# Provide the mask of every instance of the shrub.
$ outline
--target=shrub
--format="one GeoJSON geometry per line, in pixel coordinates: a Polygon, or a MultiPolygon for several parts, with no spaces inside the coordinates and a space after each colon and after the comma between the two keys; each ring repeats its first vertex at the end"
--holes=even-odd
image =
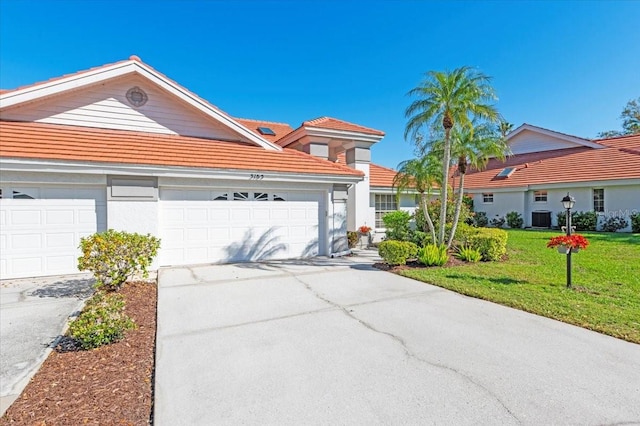
{"type": "Polygon", "coordinates": [[[486,212],[478,211],[480,212],[475,212],[473,219],[473,225],[477,227],[485,227],[488,225],[489,221],[486,212]]]}
{"type": "MultiPolygon", "coordinates": [[[[435,199],[428,203],[428,210],[435,227],[436,233],[439,228],[439,224],[440,206],[441,204],[439,199],[435,199]]],[[[423,208],[419,206],[415,209],[414,216],[417,229],[424,232],[428,232],[428,226],[424,218],[423,208]]],[[[469,205],[463,198],[459,219],[459,223],[463,223],[470,219],[472,215],[469,205]]],[[[446,216],[447,223],[452,223],[455,211],[455,202],[449,201],[447,208],[447,218],[446,216]]]]}
{"type": "Polygon", "coordinates": [[[508,235],[506,231],[500,229],[482,228],[478,228],[474,234],[470,235],[465,244],[472,249],[476,249],[481,253],[483,261],[496,261],[506,254],[506,246],[508,235]]]}
{"type": "MultiPolygon", "coordinates": [[[[578,231],[595,231],[597,224],[597,215],[595,211],[585,212],[580,211],[571,213],[572,225],[578,231]]],[[[557,213],[558,227],[566,226],[566,211],[562,211],[557,213]]]]}
{"type": "Polygon", "coordinates": [[[427,244],[432,243],[430,234],[429,233],[417,230],[409,230],[409,241],[415,244],[419,247],[423,247],[427,244]]]}
{"type": "Polygon", "coordinates": [[[482,259],[482,255],[478,249],[474,249],[470,247],[464,246],[460,246],[457,251],[456,256],[459,259],[468,262],[476,263],[482,259]]]}
{"type": "Polygon", "coordinates": [[[150,235],[143,235],[121,231],[108,230],[102,233],[97,233],[81,239],[80,246],[82,256],[78,258],[78,270],[91,270],[96,280],[96,286],[116,291],[128,278],[137,273],[142,273],[144,277],[148,276],[147,269],[156,255],[160,245],[160,240],[150,235]]]}
{"type": "Polygon", "coordinates": [[[635,233],[640,233],[640,211],[639,213],[635,213],[631,215],[632,232],[635,233]]]}
{"type": "Polygon", "coordinates": [[[418,261],[423,264],[427,266],[440,266],[444,265],[448,261],[448,257],[447,250],[445,245],[438,246],[434,244],[429,244],[422,248],[418,253],[418,261]]]}
{"type": "Polygon", "coordinates": [[[626,219],[620,216],[610,216],[602,225],[602,231],[609,232],[615,232],[619,230],[627,227],[629,223],[626,219]]]}
{"type": "Polygon", "coordinates": [[[496,215],[496,217],[492,219],[491,218],[490,225],[491,227],[500,228],[502,228],[504,225],[506,221],[504,217],[500,217],[499,215],[496,215]]]}
{"type": "Polygon", "coordinates": [[[348,231],[347,233],[348,245],[349,248],[355,248],[357,245],[359,241],[360,235],[356,232],[352,231],[348,231]]]}
{"type": "Polygon", "coordinates": [[[407,259],[409,256],[409,252],[410,248],[405,242],[393,240],[385,240],[379,244],[378,249],[379,254],[386,263],[390,265],[402,265],[406,264],[407,259]]]}
{"type": "Polygon", "coordinates": [[[389,240],[406,241],[409,236],[409,223],[412,215],[405,211],[397,210],[386,214],[382,217],[386,230],[386,238],[389,240]]]}
{"type": "Polygon", "coordinates": [[[577,231],[596,231],[597,221],[597,213],[594,211],[583,212],[581,211],[572,214],[572,225],[575,226],[577,231]]]}
{"type": "Polygon", "coordinates": [[[512,212],[507,213],[506,218],[507,225],[511,228],[516,229],[522,228],[524,222],[522,217],[519,213],[515,211],[510,211],[512,212]]]}
{"type": "Polygon", "coordinates": [[[83,349],[91,349],[117,341],[123,338],[126,331],[135,328],[135,323],[127,316],[123,313],[124,309],[124,300],[121,294],[113,293],[108,293],[98,292],[92,298],[88,300],[83,310],[76,320],[69,325],[69,335],[77,341],[83,349]]]}
{"type": "Polygon", "coordinates": [[[407,259],[415,259],[419,251],[419,247],[414,243],[410,241],[406,241],[402,243],[404,243],[407,249],[407,259]]]}

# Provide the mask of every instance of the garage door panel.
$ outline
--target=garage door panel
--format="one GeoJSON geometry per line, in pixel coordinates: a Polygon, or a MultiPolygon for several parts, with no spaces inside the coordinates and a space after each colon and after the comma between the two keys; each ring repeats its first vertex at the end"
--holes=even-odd
{"type": "Polygon", "coordinates": [[[69,247],[73,245],[75,240],[74,239],[75,236],[73,232],[68,232],[64,233],[52,233],[45,236],[46,240],[45,247],[50,249],[55,248],[62,248],[69,247]]]}
{"type": "MultiPolygon", "coordinates": [[[[322,193],[301,194],[285,193],[287,197],[297,201],[227,200],[191,201],[205,193],[211,195],[210,191],[185,191],[181,200],[178,193],[160,189],[160,232],[162,240],[162,247],[159,260],[161,265],[191,264],[202,263],[244,261],[291,258],[318,254],[319,219],[322,208],[322,193]],[[182,229],[185,234],[183,239],[173,237],[177,229],[182,229]],[[208,220],[204,222],[199,220],[205,216],[199,211],[206,207],[208,220]],[[182,217],[174,213],[178,208],[183,210],[182,217]],[[202,242],[208,249],[205,253],[202,242]]],[[[265,191],[264,194],[271,194],[269,200],[273,200],[273,192],[265,191]]],[[[254,191],[234,191],[250,194],[254,191]]]]}
{"type": "Polygon", "coordinates": [[[64,273],[69,270],[74,268],[77,257],[70,255],[65,256],[50,256],[46,258],[46,268],[48,272],[55,273],[64,273]]]}
{"type": "MultiPolygon", "coordinates": [[[[96,199],[42,199],[36,200],[14,199],[0,199],[0,216],[6,218],[0,229],[1,250],[0,274],[1,278],[13,278],[72,273],[78,273],[77,258],[80,254],[78,247],[81,238],[106,229],[106,205],[98,200],[104,196],[105,190],[91,189],[81,195],[93,193],[96,199]]],[[[43,189],[41,193],[47,193],[43,189]]],[[[70,194],[75,190],[69,190],[70,194]]]]}
{"type": "Polygon", "coordinates": [[[72,225],[74,222],[74,214],[75,212],[71,209],[64,210],[51,210],[45,212],[45,225],[72,225]]]}

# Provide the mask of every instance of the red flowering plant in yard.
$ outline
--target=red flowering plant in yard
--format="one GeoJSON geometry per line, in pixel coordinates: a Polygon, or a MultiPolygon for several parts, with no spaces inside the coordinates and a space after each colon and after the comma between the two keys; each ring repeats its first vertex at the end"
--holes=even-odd
{"type": "Polygon", "coordinates": [[[583,236],[579,234],[574,234],[570,235],[563,235],[552,237],[547,244],[547,248],[555,248],[561,246],[567,247],[569,249],[585,249],[589,244],[588,240],[583,236]]]}
{"type": "Polygon", "coordinates": [[[362,225],[364,226],[359,227],[358,231],[362,234],[368,234],[371,230],[372,228],[366,225],[362,225]]]}

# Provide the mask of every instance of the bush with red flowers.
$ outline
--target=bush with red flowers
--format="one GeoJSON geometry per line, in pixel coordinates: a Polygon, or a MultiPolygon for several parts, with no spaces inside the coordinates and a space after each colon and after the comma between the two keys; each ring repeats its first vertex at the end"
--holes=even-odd
{"type": "Polygon", "coordinates": [[[547,248],[555,248],[561,246],[566,247],[570,249],[577,249],[575,248],[585,249],[589,244],[588,240],[583,236],[579,234],[574,234],[570,235],[563,235],[552,237],[547,244],[547,248]]]}

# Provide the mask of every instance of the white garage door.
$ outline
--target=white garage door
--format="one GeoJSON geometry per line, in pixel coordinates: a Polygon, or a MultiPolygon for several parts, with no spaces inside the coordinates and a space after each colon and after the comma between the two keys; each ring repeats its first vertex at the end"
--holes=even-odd
{"type": "Polygon", "coordinates": [[[102,189],[83,189],[38,187],[11,191],[16,198],[4,198],[7,194],[0,200],[0,275],[1,279],[78,273],[77,264],[80,238],[106,229],[106,205],[105,201],[106,191],[102,189]],[[85,199],[64,199],[73,196],[85,199]]]}
{"type": "Polygon", "coordinates": [[[161,266],[206,263],[215,263],[308,257],[314,256],[323,250],[320,237],[324,231],[319,219],[324,212],[323,197],[321,193],[282,192],[261,190],[231,191],[160,189],[160,235],[162,240],[159,261],[161,266]]]}

